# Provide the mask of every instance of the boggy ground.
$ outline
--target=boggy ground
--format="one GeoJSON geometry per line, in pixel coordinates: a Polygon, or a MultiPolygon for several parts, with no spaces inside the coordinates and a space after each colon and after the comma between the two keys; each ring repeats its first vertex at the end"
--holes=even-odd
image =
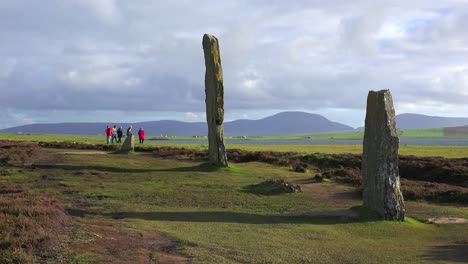
{"type": "MultiPolygon", "coordinates": [[[[13,263],[18,252],[22,252],[23,263],[33,262],[54,263],[321,263],[461,263],[467,260],[468,244],[468,225],[432,225],[419,222],[437,216],[468,217],[468,209],[465,205],[431,203],[411,201],[407,202],[407,214],[410,218],[405,222],[382,222],[356,205],[361,203],[358,187],[338,183],[333,175],[319,183],[315,176],[327,172],[316,165],[310,165],[308,173],[296,173],[289,167],[256,162],[233,163],[230,168],[219,169],[209,166],[197,158],[187,159],[192,153],[163,156],[165,152],[144,155],[96,154],[88,153],[84,155],[62,154],[69,151],[31,147],[35,151],[28,151],[24,145],[19,148],[9,147],[1,148],[0,186],[7,186],[0,193],[3,200],[19,187],[33,197],[46,197],[23,203],[27,205],[22,211],[5,209],[18,202],[14,198],[0,207],[2,217],[33,219],[38,216],[60,220],[47,229],[45,224],[25,229],[10,222],[0,229],[1,236],[14,240],[16,236],[32,233],[41,228],[45,238],[36,239],[28,246],[11,247],[14,243],[1,243],[0,257],[13,263]],[[278,192],[263,194],[250,187],[278,177],[302,186],[303,192],[290,194],[278,192]],[[319,211],[334,211],[352,208],[359,218],[335,217],[281,217],[272,215],[283,213],[319,211]],[[42,206],[52,210],[43,214],[29,213],[28,205],[42,206]],[[50,241],[51,248],[44,250],[35,241],[50,241]],[[22,231],[14,233],[15,227],[22,231]]],[[[335,169],[349,168],[338,164],[335,169]]]]}

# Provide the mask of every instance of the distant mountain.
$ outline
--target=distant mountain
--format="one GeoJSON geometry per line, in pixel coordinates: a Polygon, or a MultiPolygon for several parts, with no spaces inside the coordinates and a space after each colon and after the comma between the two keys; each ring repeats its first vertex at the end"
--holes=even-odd
{"type": "MultiPolygon", "coordinates": [[[[225,135],[230,136],[257,136],[303,134],[352,131],[352,127],[339,123],[330,121],[324,117],[319,115],[301,112],[284,112],[259,120],[238,120],[230,122],[225,122],[225,135]]],[[[90,135],[103,134],[107,125],[113,125],[114,123],[60,123],[58,124],[33,124],[4,129],[0,131],[14,133],[19,132],[28,133],[67,134],[85,134],[90,135]]],[[[143,127],[147,135],[167,135],[180,136],[203,135],[207,135],[207,126],[205,122],[190,123],[177,121],[164,120],[162,121],[153,121],[137,123],[132,124],[135,129],[143,127]]],[[[125,129],[131,124],[128,123],[115,123],[125,129]]]]}
{"type": "Polygon", "coordinates": [[[463,126],[468,125],[468,118],[456,117],[449,117],[431,116],[416,114],[412,114],[409,113],[405,114],[401,114],[396,116],[396,121],[398,129],[418,129],[439,128],[448,127],[463,126]]]}
{"type": "Polygon", "coordinates": [[[333,132],[353,131],[352,127],[339,123],[331,121],[320,115],[301,112],[282,112],[275,115],[259,120],[238,120],[225,123],[225,130],[226,134],[237,135],[276,135],[307,134],[333,132]]]}
{"type": "Polygon", "coordinates": [[[206,123],[200,122],[194,123],[166,120],[154,121],[135,123],[111,123],[113,122],[105,123],[68,123],[46,124],[34,124],[21,126],[0,130],[0,132],[10,132],[15,133],[19,132],[26,133],[62,134],[70,134],[93,135],[104,134],[107,125],[112,125],[122,126],[125,132],[127,128],[131,125],[137,130],[141,127],[143,127],[147,135],[172,135],[176,136],[193,135],[199,135],[207,133],[206,123]]]}
{"type": "MultiPolygon", "coordinates": [[[[431,116],[416,114],[408,113],[403,114],[396,115],[396,124],[398,129],[418,129],[441,128],[450,127],[463,126],[468,125],[468,118],[456,117],[449,117],[431,116]]],[[[360,131],[364,131],[364,126],[363,126],[355,129],[355,130],[360,131]]]]}
{"type": "MultiPolygon", "coordinates": [[[[281,135],[306,134],[354,131],[352,127],[339,123],[331,121],[320,115],[302,112],[282,112],[272,116],[257,120],[247,120],[247,119],[225,122],[225,135],[230,136],[258,136],[281,135]]],[[[11,132],[57,134],[75,134],[92,135],[103,134],[106,126],[115,124],[126,129],[131,123],[110,123],[68,123],[46,124],[34,124],[21,126],[0,130],[0,132],[11,132]]],[[[154,121],[135,123],[131,124],[136,128],[143,127],[148,135],[165,135],[182,136],[203,135],[207,135],[207,126],[205,122],[197,122],[193,123],[168,120],[163,120],[159,121],[154,121]]],[[[430,116],[415,114],[401,114],[396,116],[397,127],[400,129],[420,129],[464,126],[468,125],[468,118],[458,118],[450,117],[430,116]]],[[[363,131],[365,127],[360,127],[355,130],[363,131]]]]}

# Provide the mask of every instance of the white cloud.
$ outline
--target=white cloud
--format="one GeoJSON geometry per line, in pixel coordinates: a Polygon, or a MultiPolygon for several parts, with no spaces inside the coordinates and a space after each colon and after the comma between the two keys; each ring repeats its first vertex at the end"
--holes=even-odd
{"type": "Polygon", "coordinates": [[[17,64],[17,60],[14,58],[10,58],[6,57],[8,58],[0,58],[0,78],[8,78],[13,72],[17,64]]]}
{"type": "Polygon", "coordinates": [[[459,102],[465,105],[468,100],[468,67],[464,69],[446,73],[442,78],[437,78],[433,80],[431,88],[432,92],[436,94],[444,95],[448,96],[452,95],[458,97],[459,101],[454,98],[452,100],[454,103],[459,102]]]}
{"type": "MultiPolygon", "coordinates": [[[[468,36],[468,3],[464,1],[425,1],[421,0],[371,1],[250,1],[245,0],[225,2],[213,1],[198,2],[185,0],[163,1],[141,0],[137,1],[96,0],[47,1],[5,0],[0,3],[0,92],[8,91],[9,96],[0,98],[0,105],[15,112],[59,110],[64,111],[118,111],[121,105],[141,111],[178,113],[178,119],[190,118],[185,114],[204,112],[204,65],[201,41],[203,33],[213,33],[219,38],[224,75],[226,116],[231,112],[233,117],[259,116],[251,112],[271,113],[275,111],[303,109],[312,112],[327,113],[338,118],[348,112],[354,117],[344,118],[360,122],[368,90],[391,89],[399,113],[410,111],[428,114],[460,115],[467,102],[468,36]]],[[[9,115],[0,118],[5,123],[15,118],[9,115]]]]}
{"type": "Polygon", "coordinates": [[[2,122],[0,122],[0,129],[16,126],[28,124],[31,124],[35,122],[35,120],[26,114],[24,113],[19,113],[13,109],[3,109],[0,113],[0,120],[2,120],[2,122]]]}
{"type": "Polygon", "coordinates": [[[188,112],[186,113],[185,114],[186,120],[191,121],[199,121],[199,119],[200,119],[198,114],[193,112],[188,112]]]}
{"type": "Polygon", "coordinates": [[[65,73],[64,81],[69,84],[69,88],[83,91],[87,90],[91,91],[108,90],[113,90],[117,92],[121,90],[138,85],[142,82],[138,78],[130,77],[130,73],[129,69],[121,67],[114,67],[110,66],[105,68],[96,67],[92,67],[81,69],[73,69],[65,73]]]}
{"type": "Polygon", "coordinates": [[[122,20],[122,16],[119,10],[117,5],[116,0],[78,0],[78,3],[88,8],[102,21],[110,25],[118,24],[122,20]]]}

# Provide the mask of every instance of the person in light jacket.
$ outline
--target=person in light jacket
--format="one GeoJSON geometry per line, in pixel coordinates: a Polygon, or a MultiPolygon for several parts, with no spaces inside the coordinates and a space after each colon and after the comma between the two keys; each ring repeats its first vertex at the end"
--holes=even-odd
{"type": "Polygon", "coordinates": [[[112,135],[111,142],[113,145],[114,141],[115,139],[116,143],[118,142],[117,138],[117,134],[116,125],[114,125],[112,129],[112,135]]]}

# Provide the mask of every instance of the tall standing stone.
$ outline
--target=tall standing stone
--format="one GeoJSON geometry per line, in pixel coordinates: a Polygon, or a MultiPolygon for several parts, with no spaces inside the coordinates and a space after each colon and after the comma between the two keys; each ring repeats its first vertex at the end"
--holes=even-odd
{"type": "Polygon", "coordinates": [[[224,118],[224,95],[223,78],[218,39],[212,35],[206,34],[203,37],[202,45],[203,45],[206,70],[205,74],[206,114],[208,127],[209,157],[210,162],[219,166],[228,166],[226,152],[224,142],[224,128],[223,124],[224,118]]]}
{"type": "Polygon", "coordinates": [[[391,94],[389,90],[376,91],[369,91],[367,102],[367,107],[363,148],[362,172],[363,180],[363,200],[364,206],[379,213],[387,220],[404,220],[405,213],[403,197],[400,188],[398,161],[399,140],[396,128],[395,113],[391,94]]]}
{"type": "Polygon", "coordinates": [[[122,146],[121,150],[128,151],[134,151],[134,139],[133,130],[131,126],[127,129],[126,137],[124,142],[122,145],[122,146]]]}

